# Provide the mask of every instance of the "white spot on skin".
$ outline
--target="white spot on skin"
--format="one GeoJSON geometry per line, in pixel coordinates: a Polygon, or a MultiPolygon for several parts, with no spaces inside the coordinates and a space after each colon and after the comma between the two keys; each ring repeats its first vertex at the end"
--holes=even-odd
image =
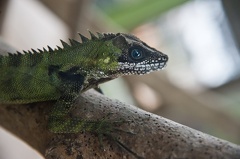
{"type": "Polygon", "coordinates": [[[159,64],[162,66],[164,66],[166,64],[163,62],[159,64]]]}
{"type": "Polygon", "coordinates": [[[109,64],[110,58],[108,56],[106,59],[105,58],[103,62],[107,64],[108,62],[109,64]]]}

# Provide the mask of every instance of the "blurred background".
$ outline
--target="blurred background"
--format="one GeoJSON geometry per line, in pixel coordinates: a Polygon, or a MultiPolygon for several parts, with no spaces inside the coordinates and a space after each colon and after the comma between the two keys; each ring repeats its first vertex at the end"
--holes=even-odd
{"type": "MultiPolygon", "coordinates": [[[[127,103],[135,105],[143,109],[209,134],[240,145],[240,58],[239,54],[240,42],[240,0],[234,0],[130,0],[38,0],[0,0],[0,39],[12,46],[18,51],[44,47],[48,45],[54,48],[58,45],[61,46],[59,39],[67,40],[69,38],[80,39],[77,34],[79,32],[89,37],[87,29],[93,32],[122,32],[134,34],[151,46],[165,53],[169,56],[168,66],[162,71],[152,73],[147,75],[123,77],[101,85],[105,94],[111,98],[115,98],[127,103]]],[[[0,159],[33,158],[41,158],[35,151],[0,127],[0,159]]]]}

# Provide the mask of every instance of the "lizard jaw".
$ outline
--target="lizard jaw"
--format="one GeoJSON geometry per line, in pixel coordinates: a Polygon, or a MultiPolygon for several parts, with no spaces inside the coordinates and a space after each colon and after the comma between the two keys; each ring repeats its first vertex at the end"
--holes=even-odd
{"type": "Polygon", "coordinates": [[[147,60],[137,63],[131,62],[133,63],[127,62],[119,62],[119,67],[118,69],[121,74],[126,75],[132,75],[130,74],[139,75],[147,74],[154,71],[158,71],[166,67],[166,64],[168,60],[167,56],[165,57],[159,58],[156,60],[147,61],[147,60]]]}

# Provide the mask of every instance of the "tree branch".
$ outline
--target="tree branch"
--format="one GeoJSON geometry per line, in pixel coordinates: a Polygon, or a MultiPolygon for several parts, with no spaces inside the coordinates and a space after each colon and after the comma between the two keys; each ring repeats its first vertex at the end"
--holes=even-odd
{"type": "MultiPolygon", "coordinates": [[[[129,121],[122,124],[117,128],[124,131],[114,131],[113,135],[117,137],[120,142],[139,156],[146,158],[221,158],[239,158],[240,154],[240,147],[228,142],[208,135],[153,114],[151,114],[133,106],[128,105],[115,100],[110,99],[93,91],[88,91],[80,96],[77,103],[74,111],[74,115],[90,120],[96,120],[108,116],[108,121],[121,121],[121,119],[129,121]]],[[[47,121],[48,113],[53,102],[46,102],[27,105],[0,105],[0,124],[8,130],[21,138],[47,158],[75,158],[79,157],[86,158],[106,158],[111,156],[113,158],[121,158],[125,157],[134,158],[134,155],[122,148],[110,138],[106,137],[103,141],[104,151],[103,151],[96,135],[88,133],[72,134],[52,134],[47,129],[47,121]]]]}

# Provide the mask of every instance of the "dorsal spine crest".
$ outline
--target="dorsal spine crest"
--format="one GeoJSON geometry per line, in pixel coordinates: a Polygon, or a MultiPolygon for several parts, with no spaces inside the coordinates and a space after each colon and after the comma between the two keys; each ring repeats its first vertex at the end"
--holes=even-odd
{"type": "MultiPolygon", "coordinates": [[[[60,40],[61,44],[62,44],[62,48],[58,46],[55,46],[58,48],[54,49],[53,49],[49,46],[47,46],[48,50],[44,47],[42,48],[44,49],[40,49],[34,50],[36,49],[26,50],[28,51],[24,50],[23,49],[22,53],[20,52],[18,51],[15,53],[19,55],[23,53],[26,54],[32,54],[43,53],[47,53],[54,52],[54,50],[58,50],[69,49],[72,47],[78,46],[83,44],[84,43],[91,41],[101,40],[101,39],[105,38],[104,34],[102,34],[98,32],[97,33],[98,37],[95,35],[90,31],[89,32],[91,39],[89,39],[83,35],[79,33],[78,33],[82,42],[81,43],[73,39],[69,39],[70,44],[69,44],[66,42],[62,40],[60,40]]],[[[12,56],[9,54],[15,54],[13,53],[9,53],[8,55],[12,56]]]]}

